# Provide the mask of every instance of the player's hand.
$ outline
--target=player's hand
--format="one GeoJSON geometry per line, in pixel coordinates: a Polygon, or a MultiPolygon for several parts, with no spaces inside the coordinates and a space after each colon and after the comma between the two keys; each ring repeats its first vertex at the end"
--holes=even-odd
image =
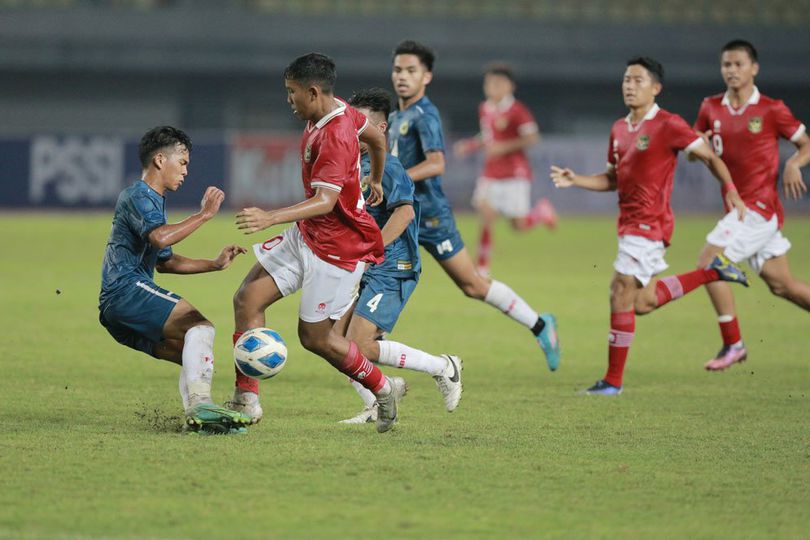
{"type": "Polygon", "coordinates": [[[783,185],[786,197],[796,200],[800,200],[807,191],[807,187],[802,177],[799,167],[786,162],[783,173],[783,185]]]}
{"type": "Polygon", "coordinates": [[[494,142],[484,143],[484,152],[487,157],[497,157],[505,154],[504,150],[504,146],[502,143],[494,142]]]}
{"type": "Polygon", "coordinates": [[[204,193],[201,203],[201,214],[207,219],[211,219],[219,210],[221,205],[224,200],[225,196],[224,192],[220,189],[213,186],[209,186],[204,193]]]}
{"type": "Polygon", "coordinates": [[[223,270],[227,268],[238,255],[243,254],[247,252],[246,248],[236,245],[230,245],[223,248],[219,255],[215,260],[214,263],[217,270],[223,270]]]}
{"type": "Polygon", "coordinates": [[[370,190],[368,195],[366,198],[366,204],[373,207],[379,205],[383,200],[384,193],[383,195],[382,181],[375,182],[368,176],[363,178],[360,186],[367,186],[370,190]]]}
{"type": "Polygon", "coordinates": [[[275,224],[272,211],[266,211],[253,207],[242,209],[236,216],[236,224],[238,229],[243,230],[245,234],[251,234],[265,229],[275,224]]]}
{"type": "Polygon", "coordinates": [[[462,158],[474,152],[478,149],[479,143],[474,139],[463,139],[456,142],[453,146],[453,150],[455,157],[462,158]]]}
{"type": "Polygon", "coordinates": [[[745,204],[736,189],[727,191],[725,198],[725,201],[728,207],[737,210],[737,215],[739,220],[742,222],[747,210],[745,204]]]}
{"type": "Polygon", "coordinates": [[[555,166],[551,166],[550,177],[556,188],[567,188],[575,185],[574,178],[575,180],[576,174],[570,168],[562,168],[555,166]]]}

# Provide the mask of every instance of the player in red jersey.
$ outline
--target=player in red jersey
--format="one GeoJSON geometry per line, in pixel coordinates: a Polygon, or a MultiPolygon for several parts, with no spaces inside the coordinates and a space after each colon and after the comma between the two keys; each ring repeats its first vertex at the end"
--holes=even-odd
{"type": "MultiPolygon", "coordinates": [[[[699,259],[699,265],[703,265],[721,251],[733,262],[747,261],[766,283],[774,294],[810,311],[810,285],[793,277],[786,254],[792,244],[781,234],[784,216],[777,189],[779,173],[779,137],[790,140],[799,150],[785,163],[783,180],[786,196],[799,200],[807,190],[799,169],[810,162],[810,140],[802,123],[796,119],[783,102],[762,95],[753,82],[759,68],[756,49],[747,41],[735,40],[725,45],[721,52],[721,73],[727,86],[725,93],[703,99],[694,127],[710,140],[716,153],[728,167],[748,209],[745,219],[741,221],[730,211],[707,237],[707,243],[699,259]]],[[[710,371],[722,370],[748,358],[736,316],[732,291],[725,283],[713,283],[706,287],[717,314],[723,345],[715,357],[704,365],[710,371]]]]}
{"type": "MultiPolygon", "coordinates": [[[[361,190],[358,131],[364,132],[373,160],[369,205],[381,201],[381,175],[385,159],[385,138],[377,129],[366,130],[367,119],[332,94],[336,76],[334,62],[324,55],[313,53],[295,59],[284,71],[284,80],[289,102],[295,115],[307,122],[301,142],[302,179],[307,200],[289,207],[270,211],[247,207],[237,214],[236,225],[248,235],[278,224],[296,222],[282,233],[253,246],[258,261],[250,271],[234,296],[235,326],[234,342],[247,329],[265,326],[265,310],[276,301],[301,289],[298,334],[304,348],[324,358],[337,369],[377,395],[378,408],[377,431],[384,432],[391,428],[397,417],[397,402],[405,393],[405,381],[398,377],[388,378],[361,353],[357,345],[331,329],[350,308],[366,263],[380,263],[385,257],[380,229],[366,210],[361,190]]],[[[258,403],[258,380],[237,376],[237,386],[231,406],[252,416],[258,403]]]]}
{"type": "Polygon", "coordinates": [[[540,223],[553,230],[556,226],[557,217],[553,206],[548,199],[542,198],[530,209],[532,172],[526,150],[540,141],[540,135],[536,121],[528,108],[514,97],[515,85],[513,72],[509,66],[502,64],[492,64],[485,71],[483,88],[486,99],[479,107],[480,133],[475,137],[461,140],[454,145],[454,152],[459,158],[483,149],[486,157],[483,171],[478,179],[472,202],[478,211],[481,222],[477,264],[479,273],[489,275],[490,255],[493,241],[492,226],[499,215],[508,218],[513,229],[520,231],[530,230],[540,223]]]}
{"type": "Polygon", "coordinates": [[[620,211],[618,221],[619,247],[611,289],[611,327],[609,335],[609,365],[606,375],[588,390],[587,394],[616,395],[621,394],[624,366],[634,335],[636,314],[646,314],[682,296],[704,284],[720,280],[737,282],[747,285],[745,274],[720,254],[704,269],[659,279],[655,276],[667,268],[664,256],[674,228],[674,218],[670,205],[670,200],[678,152],[683,150],[704,162],[724,188],[726,202],[742,218],[745,213],[745,207],[724,164],[682,118],[659,108],[654,99],[662,91],[663,67],[652,58],[638,57],[628,61],[622,85],[624,101],[630,112],[626,117],[615,122],[610,133],[607,170],[598,176],[579,176],[569,169],[552,167],[551,177],[558,189],[576,186],[595,191],[618,191],[620,211]]]}

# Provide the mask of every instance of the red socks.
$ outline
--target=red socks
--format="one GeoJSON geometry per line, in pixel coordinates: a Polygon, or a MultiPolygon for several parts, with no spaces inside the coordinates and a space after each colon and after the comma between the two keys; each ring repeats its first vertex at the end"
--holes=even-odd
{"type": "MultiPolygon", "coordinates": [[[[250,392],[257,394],[259,393],[259,380],[247,376],[241,373],[234,363],[234,367],[236,375],[236,379],[235,386],[240,390],[250,392]]],[[[234,332],[233,337],[234,346],[243,333],[244,332],[234,332]]]]}
{"type": "Polygon", "coordinates": [[[656,285],[657,307],[660,307],[671,301],[679,298],[690,292],[700,286],[719,280],[719,276],[716,270],[710,269],[707,270],[699,269],[694,271],[683,274],[661,278],[656,285]]]}
{"type": "Polygon", "coordinates": [[[629,349],[634,337],[635,323],[635,314],[633,310],[627,312],[611,313],[611,327],[609,335],[609,365],[604,380],[615,387],[621,387],[623,374],[624,369],[629,349]]]}
{"type": "Polygon", "coordinates": [[[721,316],[719,322],[720,331],[723,339],[724,346],[730,346],[736,344],[742,340],[740,331],[738,321],[734,316],[721,316]],[[731,320],[722,320],[726,318],[731,317],[731,320]]]}
{"type": "Polygon", "coordinates": [[[479,269],[489,269],[490,256],[492,243],[492,236],[491,227],[487,226],[482,226],[478,249],[478,260],[477,264],[479,269]]]}
{"type": "Polygon", "coordinates": [[[360,351],[356,343],[350,341],[349,350],[346,356],[340,365],[334,366],[340,371],[359,383],[372,392],[376,394],[383,388],[386,380],[381,370],[369,361],[360,351]]]}

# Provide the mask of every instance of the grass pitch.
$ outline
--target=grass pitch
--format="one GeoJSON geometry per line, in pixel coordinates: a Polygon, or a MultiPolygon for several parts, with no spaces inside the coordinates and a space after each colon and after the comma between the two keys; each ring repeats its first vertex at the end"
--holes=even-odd
{"type": "MultiPolygon", "coordinates": [[[[608,286],[616,245],[613,218],[563,218],[559,232],[515,235],[502,226],[496,230],[493,273],[538,309],[554,311],[560,323],[564,359],[557,373],[549,373],[531,334],[488,306],[465,299],[431,260],[426,262],[422,280],[392,338],[435,353],[450,352],[464,357],[464,395],[458,411],[448,415],[432,380],[423,374],[404,372],[411,387],[395,431],[379,436],[372,426],[345,426],[335,423],[361,409],[344,377],[300,347],[296,337],[297,298],[286,299],[268,311],[268,324],[286,337],[291,350],[285,372],[262,386],[266,418],[245,436],[198,437],[179,434],[178,368],[118,346],[97,322],[97,298],[101,260],[111,215],[0,215],[0,244],[4,249],[0,286],[0,399],[2,403],[0,442],[0,539],[381,538],[806,538],[810,523],[810,377],[808,314],[771,295],[756,277],[751,290],[735,290],[750,361],[723,374],[705,373],[701,365],[719,348],[719,335],[707,295],[697,292],[637,322],[637,334],[628,362],[624,394],[616,399],[576,395],[604,374],[608,325],[608,286]]],[[[157,276],[157,282],[188,299],[217,325],[215,398],[224,401],[231,392],[231,295],[254,260],[248,254],[223,273],[194,276],[157,276]]],[[[222,216],[176,247],[178,254],[213,258],[225,243],[260,241],[239,235],[230,216],[222,216]]],[[[690,270],[714,219],[680,218],[668,260],[672,271],[690,270]]],[[[810,221],[793,219],[784,231],[794,244],[790,257],[794,273],[810,280],[810,221]]],[[[461,218],[462,234],[474,248],[474,219],[461,218]]]]}

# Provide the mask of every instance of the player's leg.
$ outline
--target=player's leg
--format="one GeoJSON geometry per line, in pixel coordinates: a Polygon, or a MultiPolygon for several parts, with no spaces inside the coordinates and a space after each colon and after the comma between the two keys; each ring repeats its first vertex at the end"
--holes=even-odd
{"type": "MultiPolygon", "coordinates": [[[[265,311],[269,306],[283,297],[273,277],[269,275],[262,265],[257,262],[248,273],[233,296],[234,324],[233,343],[235,344],[243,333],[253,328],[266,327],[265,311]]],[[[253,423],[257,423],[263,418],[263,411],[259,398],[259,381],[243,374],[235,367],[235,385],[233,398],[226,404],[229,408],[243,413],[251,417],[253,423]]]]}
{"type": "Polygon", "coordinates": [[[635,276],[624,274],[616,271],[612,279],[610,289],[610,330],[608,340],[608,368],[604,377],[586,391],[586,393],[596,395],[619,395],[623,388],[623,374],[630,347],[634,338],[635,330],[635,314],[634,307],[637,295],[643,286],[635,276]]]}
{"type": "MultiPolygon", "coordinates": [[[[734,363],[744,361],[747,357],[747,351],[744,345],[737,316],[733,292],[729,284],[721,280],[706,284],[706,289],[717,316],[718,324],[723,344],[716,355],[705,363],[704,367],[708,370],[712,371],[723,369],[734,363]]],[[[698,259],[698,268],[706,268],[719,255],[724,251],[723,247],[707,243],[704,247],[698,259]]]]}
{"type": "Polygon", "coordinates": [[[538,314],[516,293],[506,284],[496,280],[491,280],[478,274],[475,270],[466,249],[462,247],[458,252],[449,257],[445,257],[428,248],[429,252],[434,256],[448,275],[466,296],[486,302],[530,330],[540,345],[545,355],[549,369],[553,371],[558,368],[560,357],[560,347],[557,334],[555,317],[549,313],[538,314]]]}
{"type": "Polygon", "coordinates": [[[810,311],[810,284],[799,280],[793,276],[789,266],[787,255],[781,255],[776,257],[771,258],[764,262],[760,275],[774,295],[785,299],[805,310],[810,311]]]}
{"type": "Polygon", "coordinates": [[[493,228],[498,216],[497,196],[493,192],[497,189],[496,182],[484,178],[479,178],[472,199],[472,204],[478,214],[480,227],[477,254],[477,271],[483,276],[490,276],[490,261],[493,244],[493,228]]]}
{"type": "Polygon", "coordinates": [[[512,179],[501,182],[500,204],[501,212],[505,217],[509,218],[513,229],[522,232],[530,230],[541,224],[551,230],[556,229],[558,218],[555,208],[547,198],[540,198],[531,209],[529,205],[531,198],[531,182],[523,179],[512,179]]]}
{"type": "Polygon", "coordinates": [[[462,391],[461,371],[463,363],[459,357],[445,354],[437,356],[396,341],[378,339],[387,332],[392,332],[396,323],[417,283],[417,279],[403,279],[368,273],[364,277],[361,291],[347,334],[348,339],[357,343],[363,353],[372,361],[393,367],[413,370],[429,374],[433,377],[443,397],[446,409],[451,412],[458,406],[462,391]]]}

